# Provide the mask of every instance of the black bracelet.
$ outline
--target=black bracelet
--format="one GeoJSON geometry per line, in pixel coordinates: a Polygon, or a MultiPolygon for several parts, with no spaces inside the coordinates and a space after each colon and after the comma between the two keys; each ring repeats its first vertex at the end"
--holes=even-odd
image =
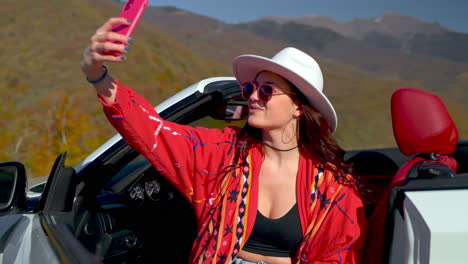
{"type": "Polygon", "coordinates": [[[103,66],[104,72],[101,77],[95,80],[90,80],[87,76],[86,79],[89,83],[94,84],[98,83],[105,79],[105,78],[108,74],[108,69],[104,64],[103,66]]]}

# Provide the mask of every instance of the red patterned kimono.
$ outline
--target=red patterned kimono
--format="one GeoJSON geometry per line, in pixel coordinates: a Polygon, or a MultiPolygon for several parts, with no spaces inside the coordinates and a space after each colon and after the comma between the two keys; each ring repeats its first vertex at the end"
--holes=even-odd
{"type": "MultiPolygon", "coordinates": [[[[246,242],[252,230],[256,217],[258,197],[258,179],[262,158],[262,148],[258,145],[251,148],[248,157],[241,162],[233,161],[236,140],[241,129],[237,127],[229,127],[222,129],[195,128],[163,120],[146,100],[133,90],[118,83],[116,102],[110,105],[103,103],[106,116],[130,146],[145,156],[159,172],[171,181],[193,205],[198,224],[198,234],[191,251],[191,263],[214,263],[219,264],[230,263],[246,242]],[[225,168],[233,164],[242,164],[229,170],[225,168]]],[[[301,155],[299,166],[296,191],[301,225],[304,236],[296,255],[295,263],[356,263],[360,261],[367,223],[361,198],[355,188],[340,184],[334,174],[312,160],[301,155]]]]}

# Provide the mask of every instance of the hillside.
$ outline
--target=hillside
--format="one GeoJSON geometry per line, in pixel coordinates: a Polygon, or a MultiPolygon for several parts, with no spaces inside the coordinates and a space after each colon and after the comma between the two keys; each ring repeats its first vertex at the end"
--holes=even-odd
{"type": "Polygon", "coordinates": [[[347,24],[351,29],[352,33],[351,36],[355,38],[362,39],[368,34],[372,32],[376,32],[394,37],[395,38],[404,38],[411,35],[418,34],[434,35],[449,32],[450,30],[443,26],[437,23],[432,23],[421,20],[417,18],[397,13],[398,12],[387,12],[381,16],[370,18],[360,18],[354,19],[347,24]]]}
{"type": "MultiPolygon", "coordinates": [[[[68,163],[73,164],[78,162],[115,133],[104,117],[92,87],[85,82],[79,66],[82,53],[92,34],[109,17],[119,13],[121,7],[110,1],[89,1],[84,0],[62,1],[3,0],[3,7],[0,11],[0,21],[4,25],[0,30],[0,57],[4,65],[0,70],[0,91],[5,99],[0,110],[0,160],[17,160],[23,162],[30,169],[28,173],[34,176],[47,175],[56,156],[62,151],[69,150],[68,163]]],[[[133,49],[128,56],[128,62],[118,65],[110,65],[110,72],[121,81],[132,86],[156,104],[181,89],[202,78],[229,73],[230,67],[223,65],[194,53],[191,49],[163,33],[145,24],[141,24],[135,33],[133,49]]]]}
{"type": "Polygon", "coordinates": [[[419,34],[426,34],[430,35],[450,32],[450,30],[437,23],[431,23],[412,17],[393,12],[387,12],[381,16],[370,18],[357,18],[347,22],[341,22],[327,16],[315,15],[299,17],[266,17],[259,20],[267,20],[276,22],[281,24],[290,22],[329,29],[347,37],[359,39],[363,39],[367,34],[374,32],[391,36],[395,38],[401,38],[408,35],[419,34]]]}
{"type": "Polygon", "coordinates": [[[147,8],[143,17],[145,22],[164,32],[190,47],[197,53],[212,58],[221,63],[229,67],[233,59],[241,54],[263,54],[271,57],[279,50],[289,45],[280,41],[272,41],[261,36],[240,30],[233,26],[217,20],[204,16],[196,14],[172,7],[154,7],[152,6],[147,8]]]}

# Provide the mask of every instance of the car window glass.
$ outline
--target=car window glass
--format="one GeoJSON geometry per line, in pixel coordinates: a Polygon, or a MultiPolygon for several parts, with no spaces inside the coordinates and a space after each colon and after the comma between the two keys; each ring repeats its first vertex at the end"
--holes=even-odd
{"type": "Polygon", "coordinates": [[[13,196],[13,192],[15,188],[16,170],[17,169],[13,166],[8,166],[10,167],[4,167],[0,168],[0,209],[3,209],[9,205],[13,196]]]}
{"type": "Polygon", "coordinates": [[[29,189],[29,191],[37,193],[42,193],[44,189],[45,185],[44,183],[37,185],[29,189]]]}

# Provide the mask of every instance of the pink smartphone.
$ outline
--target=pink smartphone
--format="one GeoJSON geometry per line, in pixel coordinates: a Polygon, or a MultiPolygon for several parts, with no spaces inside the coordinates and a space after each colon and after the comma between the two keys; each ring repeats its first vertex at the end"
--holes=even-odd
{"type": "MultiPolygon", "coordinates": [[[[149,0],[128,0],[121,11],[119,16],[131,21],[131,25],[123,25],[123,24],[115,26],[111,31],[117,32],[126,36],[131,37],[145,10],[148,4],[149,0]]],[[[105,54],[110,55],[119,56],[121,52],[112,52],[108,51],[110,52],[105,52],[105,54]]]]}

